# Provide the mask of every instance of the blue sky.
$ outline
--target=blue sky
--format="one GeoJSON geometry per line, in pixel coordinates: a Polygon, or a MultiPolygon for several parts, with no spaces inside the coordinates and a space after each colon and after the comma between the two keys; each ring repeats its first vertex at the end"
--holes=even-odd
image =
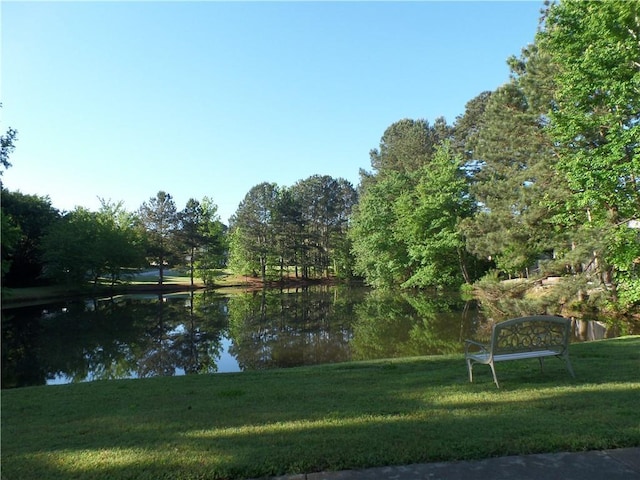
{"type": "Polygon", "coordinates": [[[314,174],[345,178],[357,186],[359,168],[370,169],[369,150],[377,147],[386,127],[403,118],[434,120],[441,115],[452,124],[469,100],[508,81],[507,59],[534,39],[542,1],[482,2],[206,2],[5,2],[1,3],[0,129],[4,132],[10,126],[18,130],[18,141],[2,183],[10,190],[50,197],[54,207],[66,211],[81,206],[94,210],[99,207],[98,197],[122,202],[132,212],[161,189],[171,194],[180,210],[190,198],[211,197],[225,224],[250,188],[266,180],[285,187],[314,174]]]}

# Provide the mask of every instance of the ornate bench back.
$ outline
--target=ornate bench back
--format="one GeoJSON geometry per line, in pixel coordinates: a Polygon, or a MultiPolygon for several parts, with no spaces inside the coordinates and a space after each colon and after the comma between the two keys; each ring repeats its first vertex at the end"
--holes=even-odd
{"type": "Polygon", "coordinates": [[[559,355],[568,347],[571,321],[563,317],[547,316],[530,316],[512,319],[494,325],[492,336],[491,349],[494,355],[506,353],[515,353],[542,350],[550,350],[557,351],[559,355]]]}

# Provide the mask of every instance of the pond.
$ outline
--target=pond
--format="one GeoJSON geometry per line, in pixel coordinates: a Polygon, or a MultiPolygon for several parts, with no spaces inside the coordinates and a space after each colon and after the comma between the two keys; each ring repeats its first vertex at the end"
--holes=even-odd
{"type": "MultiPolygon", "coordinates": [[[[188,292],[165,295],[131,295],[70,301],[2,310],[2,388],[111,379],[175,375],[221,373],[358,360],[457,353],[463,351],[463,339],[475,337],[485,328],[483,318],[474,301],[465,301],[458,295],[386,292],[339,286],[318,286],[284,291],[272,290],[226,295],[215,292],[188,292]]],[[[616,332],[596,322],[578,322],[575,329],[576,339],[585,340],[615,336],[616,332]]]]}

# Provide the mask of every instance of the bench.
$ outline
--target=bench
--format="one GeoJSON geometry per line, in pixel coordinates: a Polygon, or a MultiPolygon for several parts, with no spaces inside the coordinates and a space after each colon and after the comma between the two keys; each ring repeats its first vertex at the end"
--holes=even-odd
{"type": "Polygon", "coordinates": [[[467,364],[470,382],[473,382],[473,367],[476,363],[490,366],[496,386],[500,388],[496,375],[495,362],[524,359],[538,358],[542,371],[544,358],[554,356],[565,361],[568,370],[572,377],[575,377],[569,358],[568,348],[571,329],[571,320],[562,317],[537,315],[512,319],[495,324],[492,329],[490,343],[484,344],[471,340],[465,340],[465,357],[467,364]]]}

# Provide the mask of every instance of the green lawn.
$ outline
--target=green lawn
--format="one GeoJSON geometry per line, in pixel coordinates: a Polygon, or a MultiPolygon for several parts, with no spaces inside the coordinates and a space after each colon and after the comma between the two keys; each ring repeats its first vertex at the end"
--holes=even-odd
{"type": "Polygon", "coordinates": [[[561,361],[548,360],[541,374],[537,360],[499,363],[498,368],[501,390],[494,387],[488,367],[475,366],[475,384],[468,383],[465,363],[461,355],[339,364],[259,372],[96,382],[62,386],[33,387],[2,391],[2,479],[191,479],[240,478],[421,462],[483,458],[503,455],[640,446],[640,336],[571,345],[570,352],[577,378],[570,377],[561,361]]]}
{"type": "MultiPolygon", "coordinates": [[[[2,303],[6,306],[22,306],[43,303],[66,298],[84,295],[88,296],[96,293],[93,285],[88,283],[82,286],[66,287],[58,285],[35,287],[13,288],[2,288],[2,303]]],[[[154,271],[153,274],[137,274],[126,277],[126,282],[116,285],[113,290],[122,293],[126,293],[152,289],[161,290],[158,284],[158,274],[154,271]]],[[[227,271],[220,271],[215,281],[215,288],[225,288],[225,292],[231,292],[234,287],[241,288],[249,284],[248,278],[232,274],[227,271]]],[[[165,291],[180,288],[188,289],[190,285],[190,277],[183,272],[171,268],[165,274],[163,279],[165,291]]],[[[113,291],[107,279],[98,286],[99,291],[108,293],[113,291]]],[[[204,284],[200,278],[194,278],[195,287],[202,288],[204,284]]]]}

